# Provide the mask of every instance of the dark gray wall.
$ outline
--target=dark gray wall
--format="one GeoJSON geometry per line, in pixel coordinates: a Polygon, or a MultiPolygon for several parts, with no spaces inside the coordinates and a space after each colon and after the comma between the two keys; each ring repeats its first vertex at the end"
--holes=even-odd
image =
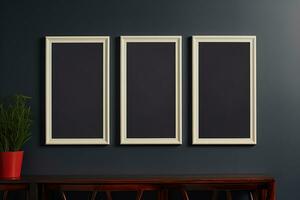
{"type": "Polygon", "coordinates": [[[35,120],[32,139],[25,147],[24,174],[153,174],[172,175],[214,173],[265,173],[274,176],[278,182],[278,200],[300,199],[298,178],[300,177],[300,143],[299,126],[300,112],[299,108],[300,96],[299,87],[300,39],[299,35],[300,31],[299,19],[300,1],[296,0],[226,0],[191,0],[187,1],[173,0],[125,0],[98,0],[84,1],[32,0],[22,1],[0,0],[0,95],[4,96],[16,93],[22,93],[33,97],[32,104],[35,120]],[[44,123],[44,40],[45,35],[111,35],[111,113],[112,145],[106,147],[92,146],[43,146],[44,123]],[[257,35],[257,70],[258,144],[254,146],[191,146],[191,52],[190,37],[194,34],[250,34],[257,35]],[[118,36],[123,35],[183,35],[183,146],[119,146],[119,59],[118,36]]]}

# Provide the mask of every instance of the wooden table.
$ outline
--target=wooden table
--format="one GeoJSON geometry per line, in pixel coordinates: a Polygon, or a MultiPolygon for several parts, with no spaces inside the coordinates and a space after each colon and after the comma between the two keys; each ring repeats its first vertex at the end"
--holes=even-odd
{"type": "MultiPolygon", "coordinates": [[[[93,192],[102,191],[138,191],[137,195],[141,196],[140,191],[151,190],[159,190],[159,195],[158,199],[163,200],[168,200],[168,189],[176,189],[180,190],[185,200],[189,200],[188,191],[192,190],[223,191],[246,190],[252,192],[253,198],[255,200],[276,200],[275,189],[275,181],[272,177],[256,175],[203,175],[201,176],[158,176],[154,177],[132,176],[113,176],[109,177],[101,176],[31,176],[23,177],[18,180],[0,180],[0,187],[3,191],[6,186],[18,185],[23,184],[28,188],[29,200],[35,200],[40,199],[41,195],[45,200],[47,197],[47,191],[55,189],[59,189],[67,191],[89,191],[93,192]]],[[[226,196],[230,199],[230,195],[226,196]]]]}

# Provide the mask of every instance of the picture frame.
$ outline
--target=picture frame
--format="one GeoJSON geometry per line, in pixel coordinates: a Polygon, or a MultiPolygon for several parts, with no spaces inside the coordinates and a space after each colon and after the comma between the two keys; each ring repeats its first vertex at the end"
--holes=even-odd
{"type": "Polygon", "coordinates": [[[192,65],[193,70],[192,79],[193,90],[192,105],[193,109],[192,118],[192,132],[193,137],[192,141],[193,145],[254,145],[257,143],[256,122],[256,36],[204,36],[198,35],[192,37],[192,65]],[[236,78],[240,80],[233,80],[236,78]]]}
{"type": "Polygon", "coordinates": [[[109,36],[47,36],[45,39],[46,64],[45,76],[46,80],[45,87],[45,121],[45,132],[45,145],[105,145],[109,144],[110,132],[110,97],[110,88],[109,84],[110,78],[109,36]],[[90,133],[88,137],[85,132],[85,131],[90,133]]]}
{"type": "Polygon", "coordinates": [[[120,141],[122,145],[174,145],[182,143],[182,80],[181,57],[181,45],[182,41],[181,36],[121,36],[120,41],[121,56],[120,61],[120,115],[120,141]],[[157,81],[157,74],[165,79],[163,84],[171,86],[164,89],[160,88],[157,84],[161,79],[157,81]],[[161,123],[161,126],[158,125],[158,121],[154,112],[160,110],[161,115],[159,115],[161,121],[165,121],[167,123],[161,123]],[[171,110],[164,112],[158,108],[162,108],[163,104],[165,109],[171,110]],[[145,97],[150,90],[153,95],[149,95],[149,99],[145,97]],[[154,73],[152,70],[156,71],[161,70],[160,73],[154,73]],[[154,122],[149,127],[149,121],[154,122]],[[132,94],[127,95],[128,91],[132,94]],[[149,62],[143,61],[148,59],[149,62]],[[155,106],[153,102],[157,102],[155,106]],[[165,97],[158,97],[161,95],[165,97]],[[144,99],[144,101],[138,99],[144,99]]]}

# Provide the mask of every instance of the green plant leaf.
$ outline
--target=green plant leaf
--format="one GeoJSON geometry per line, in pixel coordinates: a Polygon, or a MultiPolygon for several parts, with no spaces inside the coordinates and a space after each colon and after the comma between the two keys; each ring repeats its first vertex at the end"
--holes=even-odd
{"type": "Polygon", "coordinates": [[[32,115],[30,105],[29,107],[28,103],[31,98],[23,95],[15,95],[7,101],[3,100],[0,104],[0,151],[19,151],[23,146],[31,137],[32,115]]]}

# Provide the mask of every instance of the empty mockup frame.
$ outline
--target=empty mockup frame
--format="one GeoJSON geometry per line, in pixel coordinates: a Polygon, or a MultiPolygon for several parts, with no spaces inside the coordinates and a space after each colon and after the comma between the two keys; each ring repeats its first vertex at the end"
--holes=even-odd
{"type": "Polygon", "coordinates": [[[121,124],[120,128],[121,134],[121,144],[181,144],[182,140],[181,133],[181,72],[181,36],[121,36],[121,79],[120,83],[121,95],[121,124]]]}
{"type": "Polygon", "coordinates": [[[46,37],[46,138],[46,144],[51,145],[68,145],[109,144],[109,37],[83,36],[75,36],[71,37],[46,37]]]}
{"type": "Polygon", "coordinates": [[[193,144],[216,144],[214,145],[247,144],[252,145],[256,144],[256,36],[194,36],[193,39],[193,144]]]}

